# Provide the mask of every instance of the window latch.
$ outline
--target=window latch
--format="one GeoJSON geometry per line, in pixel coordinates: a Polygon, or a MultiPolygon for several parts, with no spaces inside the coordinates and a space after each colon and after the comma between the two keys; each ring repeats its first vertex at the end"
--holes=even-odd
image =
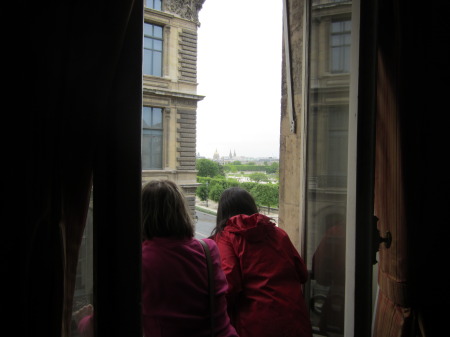
{"type": "Polygon", "coordinates": [[[372,238],[373,248],[372,263],[375,264],[377,263],[376,256],[376,254],[379,250],[380,244],[384,244],[386,248],[390,248],[392,241],[392,234],[388,231],[386,231],[385,235],[381,236],[380,232],[377,225],[378,221],[378,217],[374,216],[373,217],[373,222],[372,226],[373,230],[373,240],[372,238]]]}

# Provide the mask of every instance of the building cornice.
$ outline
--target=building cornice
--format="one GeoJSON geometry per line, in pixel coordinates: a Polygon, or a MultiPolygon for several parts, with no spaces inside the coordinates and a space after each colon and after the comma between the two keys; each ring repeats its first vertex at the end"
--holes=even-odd
{"type": "Polygon", "coordinates": [[[198,14],[205,0],[166,0],[164,3],[164,11],[167,12],[172,13],[184,19],[188,20],[199,23],[198,14]]]}
{"type": "Polygon", "coordinates": [[[157,89],[149,88],[144,88],[143,91],[144,94],[151,94],[160,96],[171,97],[182,98],[197,101],[202,101],[205,96],[193,94],[184,93],[180,92],[176,92],[168,90],[157,89]]]}

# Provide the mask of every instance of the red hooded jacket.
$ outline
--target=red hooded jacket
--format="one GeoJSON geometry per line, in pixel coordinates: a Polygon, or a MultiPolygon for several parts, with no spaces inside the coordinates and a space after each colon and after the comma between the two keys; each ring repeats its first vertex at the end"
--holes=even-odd
{"type": "Polygon", "coordinates": [[[311,325],[301,286],[306,282],[308,275],[305,264],[284,230],[276,226],[267,216],[257,213],[250,216],[244,215],[238,215],[229,219],[224,230],[215,237],[220,252],[222,264],[228,283],[229,288],[227,294],[229,315],[240,337],[262,336],[267,337],[312,337],[311,325]]]}

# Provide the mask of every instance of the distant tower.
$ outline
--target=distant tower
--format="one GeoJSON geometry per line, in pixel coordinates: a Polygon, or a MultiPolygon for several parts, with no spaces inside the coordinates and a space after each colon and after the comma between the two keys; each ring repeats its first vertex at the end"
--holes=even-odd
{"type": "Polygon", "coordinates": [[[219,158],[219,153],[217,152],[217,148],[213,156],[214,161],[215,160],[219,160],[220,156],[219,158]]]}
{"type": "Polygon", "coordinates": [[[233,157],[236,157],[236,151],[234,149],[234,153],[233,157]]]}
{"type": "Polygon", "coordinates": [[[230,151],[229,158],[232,158],[232,153],[230,148],[230,151]]]}

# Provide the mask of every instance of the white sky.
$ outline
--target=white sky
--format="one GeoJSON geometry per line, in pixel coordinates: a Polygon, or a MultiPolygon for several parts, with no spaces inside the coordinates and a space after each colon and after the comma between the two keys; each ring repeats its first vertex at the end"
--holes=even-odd
{"type": "Polygon", "coordinates": [[[197,93],[206,97],[198,103],[197,114],[197,153],[207,158],[212,158],[216,148],[220,156],[228,156],[230,151],[238,156],[255,157],[279,157],[281,78],[282,39],[282,0],[242,0],[235,2],[220,0],[206,0],[199,14],[200,26],[198,30],[198,84],[197,93]]]}

